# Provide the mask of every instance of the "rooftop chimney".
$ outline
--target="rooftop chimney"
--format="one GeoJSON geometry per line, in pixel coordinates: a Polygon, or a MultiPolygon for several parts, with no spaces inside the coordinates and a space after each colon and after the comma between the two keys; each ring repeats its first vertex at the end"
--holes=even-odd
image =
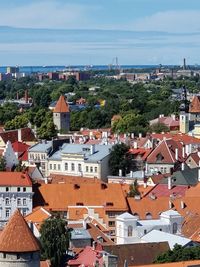
{"type": "Polygon", "coordinates": [[[139,138],[142,138],[142,133],[139,133],[139,138]]]}
{"type": "Polygon", "coordinates": [[[168,179],[168,190],[171,190],[172,188],[172,177],[169,176],[168,179]]]}
{"type": "Polygon", "coordinates": [[[119,169],[119,176],[122,176],[122,171],[123,170],[119,169]]]}
{"type": "Polygon", "coordinates": [[[182,157],[185,158],[185,146],[183,144],[182,149],[182,157]]]}
{"type": "Polygon", "coordinates": [[[181,164],[181,170],[184,171],[185,167],[185,165],[183,161],[181,164]]]}
{"type": "Polygon", "coordinates": [[[90,146],[90,153],[92,156],[95,152],[95,145],[94,144],[90,146]]]}
{"type": "Polygon", "coordinates": [[[175,148],[175,160],[178,161],[178,148],[175,148]]]}
{"type": "Polygon", "coordinates": [[[25,90],[25,103],[28,103],[28,90],[25,90]]]}
{"type": "Polygon", "coordinates": [[[133,145],[134,149],[137,149],[138,147],[136,140],[134,143],[133,141],[133,145]]]}
{"type": "Polygon", "coordinates": [[[134,133],[131,133],[131,138],[134,139],[134,133]]]}

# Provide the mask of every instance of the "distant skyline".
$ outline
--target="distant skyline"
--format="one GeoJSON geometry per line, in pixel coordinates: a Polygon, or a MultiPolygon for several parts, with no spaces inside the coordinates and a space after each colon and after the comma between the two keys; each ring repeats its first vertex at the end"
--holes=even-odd
{"type": "Polygon", "coordinates": [[[111,64],[117,55],[120,65],[131,64],[175,64],[180,65],[185,56],[188,64],[200,64],[200,0],[126,0],[19,0],[8,1],[0,0],[1,5],[0,14],[0,65],[75,65],[79,64],[86,65],[111,64]]]}

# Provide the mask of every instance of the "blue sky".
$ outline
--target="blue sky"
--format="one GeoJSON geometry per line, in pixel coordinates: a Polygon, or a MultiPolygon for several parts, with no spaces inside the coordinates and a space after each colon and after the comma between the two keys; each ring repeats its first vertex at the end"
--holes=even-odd
{"type": "Polygon", "coordinates": [[[200,0],[87,0],[16,0],[8,1],[0,0],[0,65],[45,65],[106,64],[112,63],[114,57],[118,57],[120,64],[181,64],[184,56],[187,60],[188,64],[200,64],[200,0]]]}

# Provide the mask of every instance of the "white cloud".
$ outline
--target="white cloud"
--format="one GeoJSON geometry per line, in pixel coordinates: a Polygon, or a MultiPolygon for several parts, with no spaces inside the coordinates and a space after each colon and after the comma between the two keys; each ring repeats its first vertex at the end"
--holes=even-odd
{"type": "Polygon", "coordinates": [[[181,10],[179,11],[173,11],[159,12],[147,17],[141,18],[135,21],[128,26],[130,28],[133,30],[140,30],[144,31],[149,30],[157,31],[178,32],[192,32],[199,31],[200,29],[200,11],[198,10],[181,10]]]}
{"type": "Polygon", "coordinates": [[[65,3],[57,1],[47,0],[43,0],[41,1],[32,3],[17,7],[7,8],[0,8],[0,25],[12,26],[17,27],[45,28],[82,28],[89,24],[87,13],[95,7],[90,7],[78,4],[65,3]]]}

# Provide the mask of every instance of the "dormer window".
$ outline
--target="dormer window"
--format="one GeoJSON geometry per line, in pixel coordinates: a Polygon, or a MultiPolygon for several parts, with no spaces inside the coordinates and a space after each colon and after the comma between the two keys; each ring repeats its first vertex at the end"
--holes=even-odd
{"type": "Polygon", "coordinates": [[[162,162],[164,158],[160,152],[156,157],[156,161],[158,162],[162,162]]]}

